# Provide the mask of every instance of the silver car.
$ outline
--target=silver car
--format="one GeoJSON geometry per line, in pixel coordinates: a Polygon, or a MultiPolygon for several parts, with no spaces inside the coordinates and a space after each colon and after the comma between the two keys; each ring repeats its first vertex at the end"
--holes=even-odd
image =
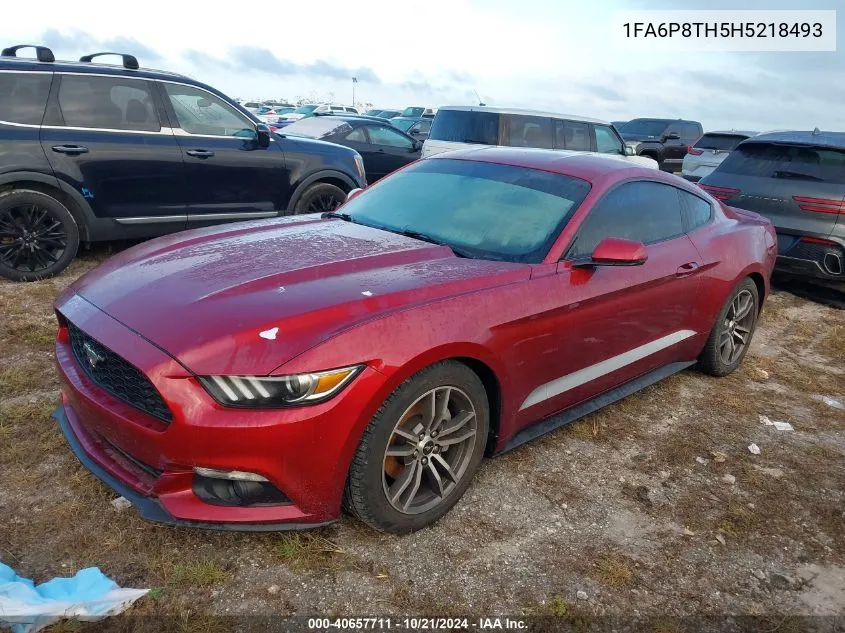
{"type": "Polygon", "coordinates": [[[758,134],[758,132],[732,130],[728,131],[720,131],[708,132],[701,136],[696,143],[688,148],[682,164],[682,176],[689,181],[696,182],[711,173],[741,141],[758,134]]]}

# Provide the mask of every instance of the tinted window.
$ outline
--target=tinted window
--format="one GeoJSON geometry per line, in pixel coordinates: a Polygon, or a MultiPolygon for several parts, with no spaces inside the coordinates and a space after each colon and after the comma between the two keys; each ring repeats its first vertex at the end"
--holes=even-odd
{"type": "Polygon", "coordinates": [[[497,164],[435,158],[417,162],[346,203],[343,210],[356,222],[397,231],[415,231],[452,246],[473,257],[507,261],[540,262],[571,215],[590,190],[587,182],[573,177],[525,168],[497,164]]]}
{"type": "Polygon", "coordinates": [[[624,153],[622,142],[613,131],[607,126],[599,125],[595,125],[596,148],[597,152],[602,153],[614,154],[619,155],[624,153]]]}
{"type": "Polygon", "coordinates": [[[300,136],[311,138],[322,138],[331,135],[342,133],[351,129],[351,126],[346,122],[331,118],[313,117],[307,117],[294,122],[284,128],[284,135],[300,136]]]}
{"type": "Polygon", "coordinates": [[[423,120],[418,123],[415,130],[419,133],[425,134],[429,132],[431,128],[431,120],[423,120]]]}
{"type": "Polygon", "coordinates": [[[5,121],[23,124],[38,125],[42,122],[53,73],[40,72],[38,73],[0,73],[0,121],[5,121]]]}
{"type": "Polygon", "coordinates": [[[748,142],[741,145],[727,156],[718,169],[722,173],[769,178],[777,178],[845,184],[845,151],[836,149],[811,146],[784,145],[762,142],[748,142]]]}
{"type": "Polygon", "coordinates": [[[734,149],[736,145],[747,137],[741,135],[721,134],[709,133],[704,135],[694,144],[694,148],[729,151],[734,149]]]}
{"type": "Polygon", "coordinates": [[[345,138],[347,141],[367,143],[369,142],[364,127],[354,129],[347,134],[345,138]]]}
{"type": "Polygon", "coordinates": [[[410,117],[420,117],[425,112],[425,108],[421,107],[406,107],[401,114],[401,116],[410,117]]]}
{"type": "Polygon", "coordinates": [[[668,136],[673,133],[677,133],[682,140],[684,137],[683,130],[683,126],[677,122],[673,122],[668,125],[663,133],[663,134],[668,136]]]}
{"type": "Polygon", "coordinates": [[[385,126],[367,126],[371,143],[378,145],[410,149],[413,145],[412,141],[397,131],[385,126]]]}
{"type": "Polygon", "coordinates": [[[667,126],[666,121],[662,120],[646,119],[635,119],[625,124],[623,133],[634,136],[660,136],[667,126]]]}
{"type": "Polygon", "coordinates": [[[682,190],[677,190],[681,200],[682,212],[685,217],[686,230],[690,231],[709,222],[712,212],[711,204],[703,199],[697,196],[682,190]]]}
{"type": "Polygon", "coordinates": [[[147,81],[109,77],[97,77],[81,75],[64,75],[61,79],[61,83],[58,95],[58,103],[66,126],[74,127],[150,131],[157,131],[161,129],[147,81]]]}
{"type": "Polygon", "coordinates": [[[434,119],[429,137],[434,140],[491,145],[498,145],[500,115],[496,113],[452,110],[440,110],[434,119]]]}
{"type": "Polygon", "coordinates": [[[677,189],[668,185],[650,182],[639,181],[626,183],[614,189],[598,202],[597,206],[591,211],[580,228],[576,238],[568,253],[568,257],[578,257],[590,255],[601,240],[607,237],[616,237],[639,241],[646,244],[658,242],[684,233],[677,189]]]}
{"type": "Polygon", "coordinates": [[[391,124],[400,129],[404,131],[408,131],[413,124],[414,126],[414,120],[410,119],[395,119],[390,121],[391,124]]]}
{"type": "Polygon", "coordinates": [[[550,118],[516,115],[505,115],[505,135],[502,144],[514,147],[545,148],[549,149],[554,148],[552,132],[552,122],[550,118]]]}
{"type": "Polygon", "coordinates": [[[701,135],[701,131],[699,126],[693,123],[682,123],[682,131],[681,133],[682,139],[691,141],[697,139],[701,135]]]}
{"type": "Polygon", "coordinates": [[[186,85],[163,83],[176,115],[180,128],[191,134],[217,136],[253,137],[255,133],[254,124],[228,103],[208,92],[186,85]]]}
{"type": "Polygon", "coordinates": [[[555,126],[556,148],[578,151],[591,151],[591,143],[589,131],[589,126],[585,123],[559,120],[555,120],[555,126]]]}

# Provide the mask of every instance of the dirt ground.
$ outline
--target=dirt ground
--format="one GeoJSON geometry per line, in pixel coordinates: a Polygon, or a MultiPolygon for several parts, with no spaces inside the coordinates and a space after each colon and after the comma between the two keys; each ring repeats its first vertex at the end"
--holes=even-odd
{"type": "MultiPolygon", "coordinates": [[[[87,253],[58,279],[24,285],[0,283],[0,560],[38,582],[96,565],[123,586],[154,588],[129,614],[177,616],[180,632],[225,630],[213,616],[250,614],[311,615],[572,615],[651,616],[668,619],[689,615],[845,615],[845,361],[845,312],[779,291],[769,297],[749,354],[737,374],[717,380],[689,370],[504,456],[486,461],[464,499],[437,525],[403,538],[376,533],[348,516],[329,528],[305,533],[239,534],[157,527],[109,504],[116,496],[78,464],[50,416],[59,396],[51,352],[55,326],[51,305],[56,292],[107,256],[105,249],[87,253]],[[792,431],[765,424],[760,418],[791,423],[792,431]]],[[[88,630],[88,625],[73,623],[55,626],[53,631],[88,630]]]]}

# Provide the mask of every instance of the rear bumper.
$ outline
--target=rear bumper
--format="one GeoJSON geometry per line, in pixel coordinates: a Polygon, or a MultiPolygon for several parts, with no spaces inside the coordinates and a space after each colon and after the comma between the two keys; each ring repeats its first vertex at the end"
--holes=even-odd
{"type": "Polygon", "coordinates": [[[776,264],[776,270],[792,275],[845,283],[845,245],[835,238],[810,235],[800,235],[778,231],[778,256],[776,264]]]}

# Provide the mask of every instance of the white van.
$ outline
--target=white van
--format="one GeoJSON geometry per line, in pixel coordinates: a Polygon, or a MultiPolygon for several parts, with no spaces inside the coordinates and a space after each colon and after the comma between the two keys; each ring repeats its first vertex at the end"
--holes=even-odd
{"type": "Polygon", "coordinates": [[[438,109],[429,134],[423,145],[422,158],[448,151],[482,145],[558,149],[588,152],[614,156],[645,167],[658,168],[657,162],[648,157],[632,155],[617,131],[610,123],[596,119],[541,111],[495,108],[484,106],[446,106],[438,109]]]}

